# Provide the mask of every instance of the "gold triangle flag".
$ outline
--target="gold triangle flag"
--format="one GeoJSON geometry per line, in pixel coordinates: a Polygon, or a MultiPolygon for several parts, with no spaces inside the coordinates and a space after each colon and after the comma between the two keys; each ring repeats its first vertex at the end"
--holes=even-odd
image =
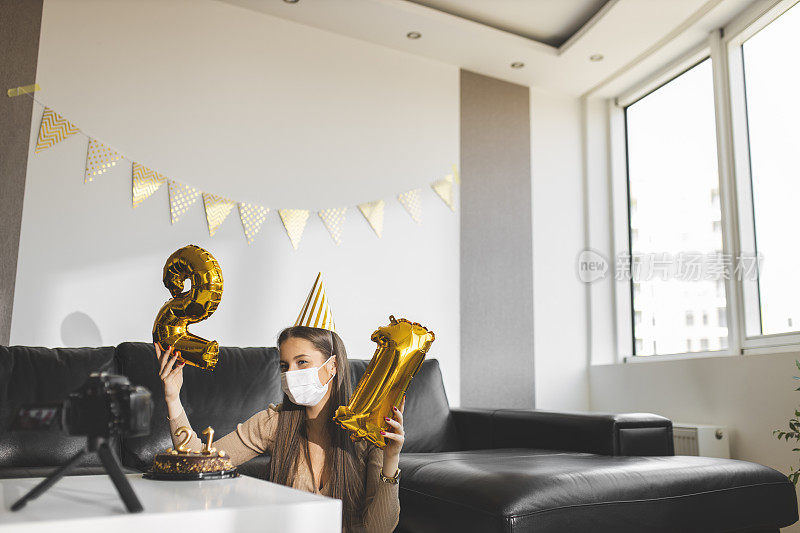
{"type": "Polygon", "coordinates": [[[211,194],[203,193],[202,194],[210,236],[212,237],[230,213],[234,206],[235,202],[226,198],[211,194]]]}
{"type": "Polygon", "coordinates": [[[398,199],[416,223],[420,223],[422,212],[420,194],[422,189],[414,189],[398,195],[398,199]]]}
{"type": "Polygon", "coordinates": [[[335,331],[335,326],[327,297],[325,291],[320,272],[318,274],[301,311],[294,325],[297,326],[304,326],[321,328],[335,331]]]}
{"type": "Polygon", "coordinates": [[[318,214],[322,220],[325,226],[328,230],[332,238],[337,245],[341,244],[341,235],[347,209],[346,207],[344,208],[331,208],[322,210],[318,214]]]}
{"type": "Polygon", "coordinates": [[[433,183],[431,186],[436,193],[446,204],[452,211],[455,211],[453,197],[453,175],[446,175],[443,179],[433,183]]]}
{"type": "Polygon", "coordinates": [[[269,209],[256,205],[245,203],[239,203],[239,212],[244,231],[248,244],[251,244],[266,218],[269,209]]]}
{"type": "Polygon", "coordinates": [[[456,184],[461,184],[460,174],[459,173],[458,168],[456,164],[453,164],[452,167],[454,179],[456,184]]]}
{"type": "Polygon", "coordinates": [[[279,214],[294,249],[298,249],[301,238],[309,216],[309,210],[293,209],[280,209],[279,214]]]}
{"type": "Polygon", "coordinates": [[[90,139],[87,151],[86,168],[85,172],[84,183],[92,181],[96,177],[106,172],[116,165],[119,160],[124,157],[114,150],[104,145],[95,139],[90,139]]]}
{"type": "Polygon", "coordinates": [[[79,132],[80,129],[49,108],[45,107],[43,115],[35,153],[41,152],[45,149],[49,148],[69,136],[79,132]]]}
{"type": "Polygon", "coordinates": [[[132,167],[132,200],[134,208],[157,191],[162,184],[166,181],[166,177],[134,161],[132,167]]]}
{"type": "Polygon", "coordinates": [[[197,201],[201,194],[201,191],[173,180],[168,180],[169,197],[170,201],[171,219],[172,224],[176,223],[180,218],[189,208],[193,204],[197,201]]]}
{"type": "Polygon", "coordinates": [[[382,236],[384,216],[384,208],[385,204],[383,200],[373,201],[375,202],[362,203],[357,206],[374,231],[379,238],[382,236]]]}

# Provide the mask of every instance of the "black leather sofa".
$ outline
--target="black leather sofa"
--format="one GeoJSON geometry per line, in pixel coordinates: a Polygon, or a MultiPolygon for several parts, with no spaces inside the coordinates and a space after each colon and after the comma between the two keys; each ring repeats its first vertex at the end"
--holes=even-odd
{"type": "MultiPolygon", "coordinates": [[[[743,461],[673,455],[671,421],[652,414],[612,415],[509,410],[450,409],[436,359],[426,360],[408,390],[406,410],[406,442],[401,458],[401,516],[398,531],[561,532],[773,532],[798,520],[795,488],[784,475],[768,467],[743,461]]],[[[128,471],[146,470],[155,454],[171,445],[153,346],[147,343],[123,343],[116,347],[65,349],[0,346],[0,477],[44,476],[79,450],[86,440],[57,433],[8,432],[9,421],[21,404],[59,401],[84,382],[89,372],[102,370],[125,375],[134,383],[151,389],[155,402],[152,432],[148,437],[124,439],[114,445],[128,471]]],[[[187,367],[182,395],[185,409],[196,430],[210,425],[222,436],[250,415],[281,399],[277,349],[222,347],[217,371],[210,373],[187,367]]],[[[263,455],[241,466],[242,473],[264,478],[269,458],[263,455]]],[[[83,474],[103,472],[95,458],[88,458],[75,473],[83,474]]],[[[368,361],[352,360],[354,381],[362,375],[368,361]]]]}

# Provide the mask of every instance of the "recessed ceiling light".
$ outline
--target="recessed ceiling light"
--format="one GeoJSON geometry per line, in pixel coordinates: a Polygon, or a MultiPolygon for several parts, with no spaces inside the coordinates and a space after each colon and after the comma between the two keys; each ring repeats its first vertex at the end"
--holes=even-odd
{"type": "Polygon", "coordinates": [[[589,59],[592,61],[596,62],[600,61],[604,59],[604,56],[601,54],[594,54],[589,57],[589,59]]]}
{"type": "Polygon", "coordinates": [[[293,3],[298,3],[299,0],[282,0],[286,3],[295,4],[293,3]]]}
{"type": "Polygon", "coordinates": [[[408,33],[407,34],[407,38],[414,40],[417,39],[421,38],[421,33],[413,31],[408,33]]]}
{"type": "Polygon", "coordinates": [[[522,62],[514,62],[509,66],[514,69],[521,69],[526,65],[522,62]]]}

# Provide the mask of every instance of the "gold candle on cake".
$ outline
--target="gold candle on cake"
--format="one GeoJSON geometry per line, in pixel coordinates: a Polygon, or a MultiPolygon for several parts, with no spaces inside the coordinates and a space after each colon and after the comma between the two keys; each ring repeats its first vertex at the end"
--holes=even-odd
{"type": "Polygon", "coordinates": [[[181,426],[175,431],[174,436],[180,439],[175,449],[169,448],[163,453],[157,454],[154,458],[151,470],[144,475],[151,479],[171,480],[186,479],[223,479],[237,476],[238,472],[227,453],[212,446],[214,434],[213,428],[208,427],[201,433],[208,437],[201,450],[192,450],[188,444],[195,435],[191,428],[186,426],[181,426]]]}
{"type": "Polygon", "coordinates": [[[389,316],[390,325],[377,328],[370,339],[378,344],[376,351],[369,363],[365,372],[347,406],[342,406],[337,409],[334,419],[340,426],[350,431],[352,440],[365,439],[382,448],[387,445],[380,431],[389,428],[383,417],[391,416],[392,406],[398,406],[411,380],[421,365],[435,337],[433,332],[418,324],[403,318],[398,320],[393,316],[389,316]]]}

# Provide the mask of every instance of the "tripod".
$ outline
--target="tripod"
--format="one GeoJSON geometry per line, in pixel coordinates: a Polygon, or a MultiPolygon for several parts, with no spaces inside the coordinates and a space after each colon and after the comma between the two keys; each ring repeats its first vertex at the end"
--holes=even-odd
{"type": "Polygon", "coordinates": [[[142,506],[125,475],[117,458],[109,445],[107,437],[90,436],[88,440],[87,446],[66,463],[51,474],[11,506],[11,511],[16,511],[24,507],[28,501],[33,500],[45,492],[59,480],[88,453],[97,453],[107,473],[111,478],[128,511],[134,513],[144,511],[142,506]]]}

